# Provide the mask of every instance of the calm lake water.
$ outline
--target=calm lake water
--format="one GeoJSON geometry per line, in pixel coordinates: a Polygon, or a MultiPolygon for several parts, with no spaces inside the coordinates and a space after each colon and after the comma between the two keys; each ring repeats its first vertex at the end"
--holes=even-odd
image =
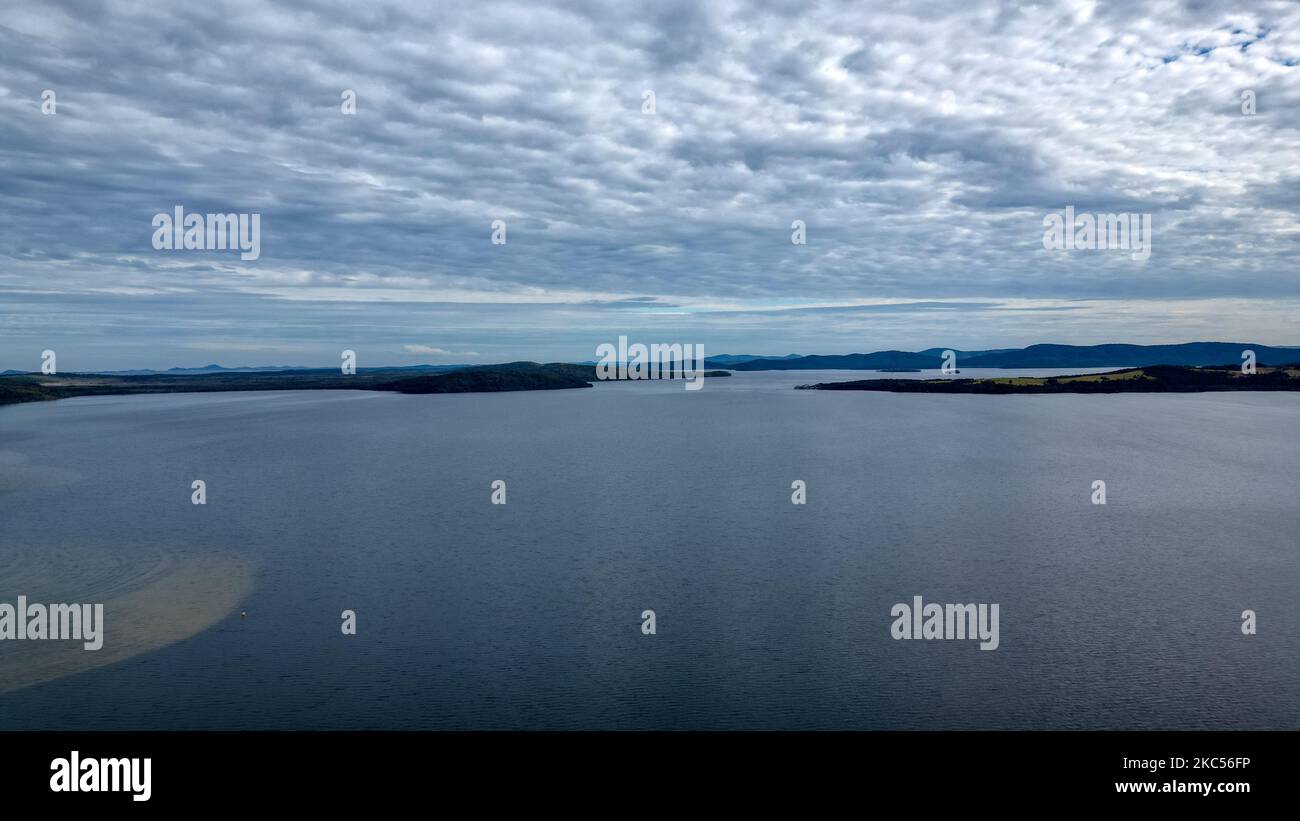
{"type": "MultiPolygon", "coordinates": [[[[108,602],[106,653],[123,623],[134,638],[117,661],[0,693],[0,728],[1300,728],[1300,394],[961,396],[792,391],[793,384],[873,376],[862,372],[762,372],[708,380],[698,393],[674,383],[601,384],[586,390],[488,395],[410,396],[363,392],[272,392],[87,398],[0,408],[0,600],[108,602]],[[1001,648],[983,652],[971,641],[893,641],[890,608],[918,594],[928,602],[999,603],[1001,648]],[[341,610],[357,611],[358,636],[341,635],[341,610]],[[1241,635],[1241,612],[1258,613],[1258,636],[1241,635]],[[657,636],[641,635],[642,610],[657,611],[657,636]],[[207,505],[190,504],[192,480],[207,481],[207,505]],[[507,505],[489,504],[494,479],[507,481],[507,505]],[[791,481],[807,482],[807,505],[791,505],[791,481]],[[1107,482],[1107,505],[1090,504],[1095,479],[1107,482]]],[[[28,669],[18,642],[0,642],[0,678],[21,684],[28,669]]]]}

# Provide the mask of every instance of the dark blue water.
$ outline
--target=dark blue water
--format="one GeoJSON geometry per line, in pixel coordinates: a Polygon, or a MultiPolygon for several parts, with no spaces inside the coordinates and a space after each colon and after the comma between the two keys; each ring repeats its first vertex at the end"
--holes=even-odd
{"type": "MultiPolygon", "coordinates": [[[[863,374],[743,373],[686,393],[679,384],[601,384],[589,390],[458,396],[301,392],[87,398],[0,408],[0,602],[23,593],[50,601],[108,601],[108,639],[134,649],[116,662],[0,692],[1,728],[1300,728],[1300,501],[1300,396],[1279,394],[993,397],[792,391],[793,384],[863,374]],[[1000,648],[990,653],[967,641],[892,641],[890,607],[920,594],[930,601],[999,603],[1000,648]],[[357,611],[359,635],[341,635],[341,610],[357,611]],[[1258,612],[1259,635],[1241,635],[1242,610],[1258,612]],[[207,481],[208,505],[190,504],[190,482],[207,481]],[[792,480],[807,481],[808,504],[790,504],[792,480]],[[658,635],[641,635],[642,610],[656,610],[658,635]],[[507,505],[489,504],[494,479],[507,481],[507,505]],[[1094,479],[1107,481],[1107,505],[1090,504],[1094,479]],[[168,638],[167,624],[207,624],[196,632],[168,638]]],[[[0,681],[20,686],[30,661],[16,642],[0,642],[0,681]]]]}

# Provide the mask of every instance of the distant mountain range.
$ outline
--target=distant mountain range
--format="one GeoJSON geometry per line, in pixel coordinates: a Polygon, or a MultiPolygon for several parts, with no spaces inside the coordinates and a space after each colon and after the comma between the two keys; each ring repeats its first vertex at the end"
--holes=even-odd
{"type": "MultiPolygon", "coordinates": [[[[1203,366],[1240,365],[1243,350],[1254,350],[1258,365],[1279,365],[1300,362],[1300,347],[1279,347],[1248,343],[1194,342],[1168,345],[1109,344],[1086,346],[1040,344],[1027,347],[980,350],[955,350],[957,368],[1070,368],[1143,367],[1155,365],[1203,366]]],[[[723,354],[705,357],[705,368],[741,371],[840,369],[845,370],[940,369],[945,348],[936,347],[914,352],[893,350],[839,355],[747,355],[723,354]]],[[[228,368],[212,364],[197,368],[171,368],[164,371],[152,370],[91,371],[82,373],[116,376],[239,374],[244,373],[325,374],[339,371],[338,367],[322,368],[277,365],[228,368]]],[[[502,367],[463,364],[423,365],[358,368],[358,374],[437,374],[475,368],[502,367]]],[[[23,375],[31,372],[6,369],[0,376],[23,375]]],[[[594,365],[594,360],[569,364],[594,365]]]]}
{"type": "MultiPolygon", "coordinates": [[[[1241,365],[1243,350],[1254,350],[1259,365],[1280,365],[1300,361],[1300,347],[1277,347],[1248,343],[1195,342],[1169,345],[1110,344],[1087,346],[1041,344],[1019,349],[955,350],[957,368],[1062,368],[1141,367],[1156,365],[1202,366],[1209,365],[1241,365]]],[[[942,364],[943,348],[931,348],[917,353],[894,350],[840,355],[789,356],[777,358],[728,356],[706,358],[706,366],[727,368],[737,371],[837,369],[854,370],[904,369],[938,369],[942,364]]]]}
{"type": "Polygon", "coordinates": [[[706,363],[711,363],[720,366],[728,366],[758,360],[772,360],[777,361],[797,359],[801,356],[797,354],[789,354],[782,356],[740,355],[735,355],[724,354],[706,357],[706,363]]]}

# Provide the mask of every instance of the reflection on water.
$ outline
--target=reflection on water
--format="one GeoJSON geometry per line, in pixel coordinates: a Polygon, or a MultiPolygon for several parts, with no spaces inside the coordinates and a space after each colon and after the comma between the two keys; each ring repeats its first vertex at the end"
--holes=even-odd
{"type": "MultiPolygon", "coordinates": [[[[675,384],[603,384],[589,390],[488,395],[404,396],[359,392],[98,397],[0,409],[0,465],[0,602],[24,593],[49,601],[90,601],[87,587],[118,603],[107,627],[133,622],[142,628],[175,621],[166,647],[139,640],[113,663],[0,696],[0,727],[333,727],[1300,728],[1300,621],[1296,617],[1300,397],[1289,395],[936,396],[792,391],[793,384],[864,377],[864,373],[763,372],[710,380],[696,393],[675,384]],[[1000,648],[988,653],[969,642],[892,641],[890,607],[920,594],[926,601],[999,603],[1000,648]],[[1242,610],[1259,613],[1259,635],[1240,635],[1242,610]],[[508,505],[489,504],[493,480],[508,481],[508,505]],[[340,634],[342,610],[358,612],[358,636],[340,634]],[[208,505],[190,505],[192,480],[206,480],[208,505]],[[807,482],[808,504],[790,505],[792,480],[807,482]],[[655,609],[658,635],[642,636],[640,613],[655,609]],[[1107,505],[1089,503],[1095,479],[1107,481],[1107,505]]],[[[14,681],[13,642],[0,643],[0,671],[14,681]]]]}

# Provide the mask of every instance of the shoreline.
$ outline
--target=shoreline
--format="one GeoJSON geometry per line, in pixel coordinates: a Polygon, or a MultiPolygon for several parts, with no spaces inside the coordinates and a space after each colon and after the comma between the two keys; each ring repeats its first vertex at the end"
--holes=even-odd
{"type": "Polygon", "coordinates": [[[1129,368],[1092,374],[1044,377],[1005,377],[949,379],[875,379],[797,385],[796,390],[847,391],[942,394],[1017,395],[1169,393],[1244,392],[1279,392],[1300,391],[1300,366],[1261,367],[1253,373],[1245,373],[1234,366],[1188,367],[1163,365],[1138,368],[1129,368]]]}
{"type": "MultiPolygon", "coordinates": [[[[309,370],[289,372],[223,373],[192,375],[155,374],[122,376],[74,373],[55,375],[28,374],[0,376],[0,406],[87,396],[132,395],[145,394],[303,390],[361,390],[416,394],[487,393],[592,388],[596,383],[608,381],[669,381],[661,379],[599,379],[596,366],[551,363],[517,362],[502,365],[476,366],[438,374],[395,374],[389,371],[341,375],[337,370],[309,370]]],[[[716,378],[732,375],[726,370],[703,371],[699,378],[716,378]]]]}

